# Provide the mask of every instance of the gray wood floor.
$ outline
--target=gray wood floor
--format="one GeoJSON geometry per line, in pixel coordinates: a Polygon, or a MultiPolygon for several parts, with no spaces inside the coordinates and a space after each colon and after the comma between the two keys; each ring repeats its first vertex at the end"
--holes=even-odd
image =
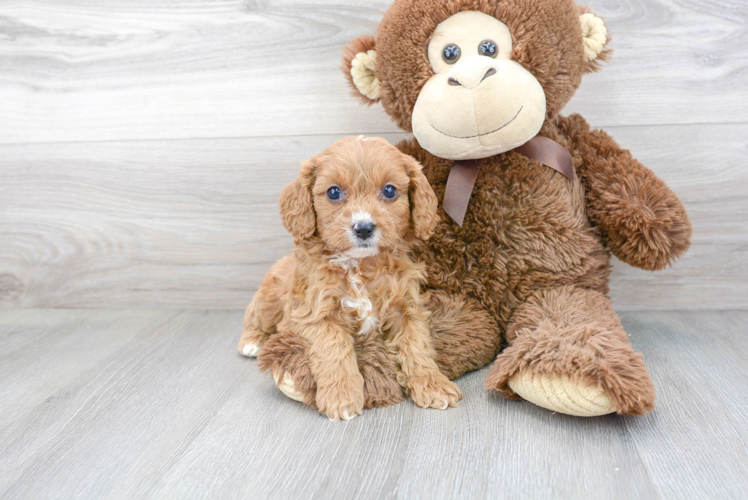
{"type": "Polygon", "coordinates": [[[636,348],[643,352],[658,389],[657,410],[642,418],[607,417],[583,419],[551,413],[524,402],[507,401],[486,393],[482,386],[485,369],[457,380],[466,397],[461,407],[447,411],[421,410],[409,402],[391,408],[368,411],[350,423],[332,422],[309,409],[280,395],[269,378],[258,372],[255,361],[239,357],[234,348],[240,330],[241,311],[87,310],[0,310],[0,499],[81,498],[519,498],[746,498],[748,481],[748,312],[625,312],[622,318],[636,348]]]}

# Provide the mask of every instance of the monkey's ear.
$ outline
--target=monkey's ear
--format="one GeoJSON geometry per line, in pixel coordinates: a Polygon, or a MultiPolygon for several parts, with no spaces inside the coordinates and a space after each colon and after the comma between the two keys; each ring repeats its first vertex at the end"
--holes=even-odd
{"type": "Polygon", "coordinates": [[[380,100],[380,83],[375,74],[376,59],[375,40],[372,36],[365,35],[352,40],[344,49],[341,69],[344,73],[349,84],[353,90],[353,95],[366,104],[370,105],[380,100]]]}
{"type": "Polygon", "coordinates": [[[420,239],[427,240],[434,232],[439,221],[439,217],[437,212],[438,206],[438,201],[434,192],[422,170],[421,164],[409,155],[403,154],[407,172],[410,179],[409,193],[409,197],[411,212],[411,218],[415,234],[420,239]]]}
{"type": "Polygon", "coordinates": [[[313,159],[303,162],[297,178],[283,188],[279,201],[280,212],[284,227],[290,232],[296,242],[312,236],[316,229],[316,217],[313,205],[312,190],[316,173],[316,167],[313,159]]]}
{"type": "Polygon", "coordinates": [[[608,35],[607,29],[602,19],[596,16],[584,8],[583,12],[580,17],[580,24],[582,32],[584,49],[584,59],[586,66],[586,72],[593,72],[598,70],[600,66],[600,62],[604,62],[608,60],[612,51],[604,48],[611,38],[608,35]]]}

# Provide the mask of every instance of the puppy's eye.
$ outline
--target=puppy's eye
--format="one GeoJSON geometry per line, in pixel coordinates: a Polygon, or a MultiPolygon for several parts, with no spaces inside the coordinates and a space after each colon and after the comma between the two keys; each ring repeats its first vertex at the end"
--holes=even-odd
{"type": "Polygon", "coordinates": [[[341,189],[337,186],[331,186],[327,191],[327,196],[330,201],[338,201],[342,198],[342,193],[341,189]]]}
{"type": "Polygon", "coordinates": [[[495,42],[491,40],[486,39],[480,43],[478,48],[479,54],[485,56],[495,58],[498,52],[498,48],[495,42]]]}
{"type": "Polygon", "coordinates": [[[393,186],[388,184],[384,187],[382,192],[385,199],[390,200],[391,200],[395,199],[398,193],[397,194],[397,189],[393,186]]]}
{"type": "Polygon", "coordinates": [[[445,46],[442,53],[443,60],[448,64],[453,64],[457,62],[461,55],[461,50],[459,46],[452,43],[445,46]]]}

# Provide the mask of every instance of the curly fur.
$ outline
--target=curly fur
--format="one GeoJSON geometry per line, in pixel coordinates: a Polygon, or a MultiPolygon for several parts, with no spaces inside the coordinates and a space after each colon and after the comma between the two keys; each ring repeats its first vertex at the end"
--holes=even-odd
{"type": "Polygon", "coordinates": [[[456,405],[462,394],[438,369],[428,324],[429,314],[420,288],[425,280],[424,266],[413,262],[408,254],[416,238],[429,238],[437,222],[436,199],[417,162],[381,139],[346,138],[303,165],[297,179],[284,189],[280,200],[281,216],[297,245],[294,255],[280,260],[268,274],[245,314],[245,330],[239,343],[240,352],[248,345],[265,346],[260,357],[262,369],[270,370],[277,382],[288,371],[304,400],[332,419],[350,419],[366,407],[387,405],[403,400],[401,385],[419,406],[441,408],[456,405]],[[370,240],[356,240],[351,229],[363,212],[377,225],[370,240]],[[393,200],[384,199],[381,189],[388,184],[396,187],[400,195],[393,200]],[[338,186],[343,194],[341,201],[331,201],[326,194],[330,186],[338,186]]]}

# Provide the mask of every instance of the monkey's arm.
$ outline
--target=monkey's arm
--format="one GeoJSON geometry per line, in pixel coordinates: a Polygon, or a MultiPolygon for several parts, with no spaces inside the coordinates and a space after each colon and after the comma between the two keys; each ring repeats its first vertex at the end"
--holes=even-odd
{"type": "Polygon", "coordinates": [[[683,254],[689,248],[692,229],[688,216],[681,202],[669,187],[650,170],[633,158],[629,151],[623,149],[605,132],[591,129],[580,115],[560,119],[561,129],[572,139],[575,151],[582,156],[582,162],[577,171],[586,191],[586,211],[591,222],[601,230],[605,243],[616,257],[633,266],[648,270],[659,270],[683,254]]]}

